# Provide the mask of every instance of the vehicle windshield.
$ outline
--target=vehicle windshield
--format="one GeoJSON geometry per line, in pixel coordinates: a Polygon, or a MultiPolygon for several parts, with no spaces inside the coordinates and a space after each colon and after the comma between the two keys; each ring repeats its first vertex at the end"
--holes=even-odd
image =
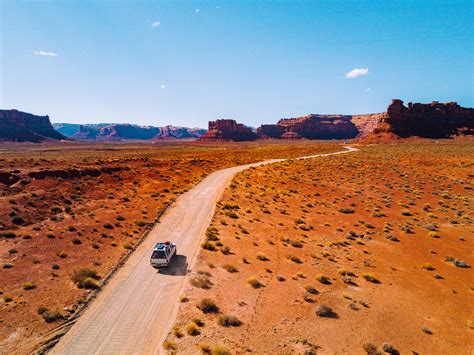
{"type": "Polygon", "coordinates": [[[156,249],[153,253],[151,258],[154,259],[166,259],[166,255],[164,251],[156,251],[156,249]]]}

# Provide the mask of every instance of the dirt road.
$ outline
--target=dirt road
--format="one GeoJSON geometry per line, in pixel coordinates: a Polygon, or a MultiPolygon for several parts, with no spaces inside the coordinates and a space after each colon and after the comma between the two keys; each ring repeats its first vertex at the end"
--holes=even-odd
{"type": "MultiPolygon", "coordinates": [[[[185,280],[186,270],[192,269],[201,241],[214,213],[216,203],[235,174],[251,167],[283,161],[285,159],[274,159],[257,163],[229,168],[212,173],[192,189],[178,198],[175,203],[152,230],[146,240],[142,243],[69,331],[49,353],[56,354],[155,354],[163,352],[162,343],[175,319],[179,304],[178,300],[185,280]],[[149,258],[154,245],[161,240],[170,240],[177,243],[178,253],[170,267],[159,273],[149,265],[149,258]]],[[[299,158],[304,159],[330,155],[342,154],[358,150],[351,147],[345,147],[344,151],[299,158]]]]}

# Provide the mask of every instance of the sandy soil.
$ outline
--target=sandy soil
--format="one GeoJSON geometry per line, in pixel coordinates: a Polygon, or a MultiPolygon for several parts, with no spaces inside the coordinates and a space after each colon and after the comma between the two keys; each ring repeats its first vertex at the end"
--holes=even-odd
{"type": "Polygon", "coordinates": [[[164,345],[171,352],[190,353],[215,351],[221,353],[303,353],[358,354],[383,352],[383,348],[393,353],[448,354],[471,354],[474,349],[474,253],[473,193],[474,141],[424,141],[359,147],[361,151],[333,159],[329,157],[303,161],[291,161],[248,170],[237,175],[221,200],[196,265],[186,282],[177,320],[164,345]],[[199,307],[204,298],[219,309],[205,314],[199,307]]]}
{"type": "Polygon", "coordinates": [[[21,351],[41,340],[42,335],[73,315],[92,290],[78,288],[71,278],[74,272],[86,268],[97,272],[99,280],[91,280],[98,285],[127,253],[133,249],[154,223],[158,214],[166,206],[214,170],[275,157],[291,157],[338,149],[334,145],[309,142],[283,143],[261,142],[245,144],[208,144],[186,143],[138,144],[1,144],[0,149],[0,173],[11,173],[20,179],[13,184],[0,182],[0,261],[2,268],[0,282],[0,352],[21,351]],[[48,324],[39,313],[46,314],[42,306],[59,317],[48,324]]]}

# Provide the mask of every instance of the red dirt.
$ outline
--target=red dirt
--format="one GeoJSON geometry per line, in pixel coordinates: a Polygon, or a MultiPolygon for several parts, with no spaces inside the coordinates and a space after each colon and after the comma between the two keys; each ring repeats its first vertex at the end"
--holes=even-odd
{"type": "Polygon", "coordinates": [[[159,144],[79,144],[75,143],[21,144],[0,144],[0,172],[6,172],[15,178],[0,181],[0,258],[2,276],[0,280],[0,352],[21,351],[22,346],[39,340],[44,333],[57,326],[61,322],[46,323],[38,313],[38,307],[46,307],[52,311],[57,311],[65,317],[72,315],[88,294],[87,290],[76,287],[71,278],[74,271],[86,268],[95,269],[102,279],[116,266],[119,260],[133,248],[155,220],[159,212],[178,195],[184,192],[214,170],[275,157],[291,157],[338,150],[335,145],[313,142],[285,143],[262,143],[234,144],[163,143],[159,144]],[[11,238],[4,234],[12,232],[15,237],[11,238]],[[27,283],[32,283],[33,289],[29,289],[27,283]]]}
{"type": "Polygon", "coordinates": [[[212,286],[205,289],[186,284],[176,325],[164,345],[181,353],[196,353],[199,347],[211,349],[220,343],[233,353],[317,353],[367,353],[363,346],[369,342],[381,350],[383,343],[391,343],[400,353],[445,354],[470,354],[474,348],[474,301],[473,267],[474,263],[473,183],[474,145],[472,140],[431,142],[424,141],[361,147],[359,152],[340,156],[288,162],[256,168],[239,174],[221,200],[207,238],[217,251],[202,250],[195,269],[188,279],[192,280],[200,273],[208,273],[212,286]],[[219,308],[219,314],[204,314],[195,306],[204,298],[211,298],[219,308]],[[236,327],[224,327],[217,323],[220,315],[234,315],[243,323],[236,327]],[[205,324],[198,326],[199,335],[187,335],[186,326],[197,318],[205,324]],[[320,304],[333,308],[333,317],[320,317],[315,313],[320,304]],[[467,263],[472,267],[457,267],[448,256],[467,263]],[[255,289],[248,284],[252,276],[264,285],[255,289]],[[323,284],[316,279],[320,273],[329,279],[329,284],[323,284]],[[372,274],[380,283],[366,281],[364,274],[372,274]],[[352,272],[354,276],[342,276],[341,271],[352,272]],[[228,272],[232,266],[237,272],[228,272]]]}

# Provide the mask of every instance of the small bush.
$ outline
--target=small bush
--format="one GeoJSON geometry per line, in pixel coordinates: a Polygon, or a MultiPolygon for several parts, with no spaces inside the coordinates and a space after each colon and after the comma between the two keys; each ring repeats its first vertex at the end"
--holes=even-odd
{"type": "Polygon", "coordinates": [[[39,307],[38,310],[38,312],[41,316],[45,322],[50,323],[62,320],[64,317],[62,314],[56,311],[52,311],[44,307],[39,307]]]}
{"type": "Polygon", "coordinates": [[[76,245],[82,244],[82,241],[78,238],[73,238],[72,241],[73,244],[76,245]]]}
{"type": "Polygon", "coordinates": [[[211,352],[211,348],[209,344],[202,342],[198,344],[198,346],[200,350],[203,354],[210,354],[211,352]]]}
{"type": "Polygon", "coordinates": [[[319,274],[315,276],[316,280],[323,284],[331,284],[330,279],[324,275],[323,274],[319,274]]]}
{"type": "Polygon", "coordinates": [[[4,265],[3,263],[3,268],[5,269],[9,269],[14,267],[14,265],[10,263],[5,263],[4,265]]]}
{"type": "Polygon", "coordinates": [[[230,264],[225,264],[221,267],[227,271],[231,273],[233,273],[238,272],[238,268],[230,264]]]}
{"type": "Polygon", "coordinates": [[[11,232],[0,232],[0,238],[11,239],[13,239],[17,237],[17,235],[15,233],[11,232]]]}
{"type": "Polygon", "coordinates": [[[115,227],[110,223],[106,223],[102,226],[106,229],[112,229],[115,227]]]}
{"type": "Polygon", "coordinates": [[[355,212],[353,209],[347,208],[342,208],[338,209],[338,212],[345,214],[351,214],[355,212]]]}
{"type": "Polygon", "coordinates": [[[376,284],[380,283],[380,280],[374,275],[370,273],[365,273],[362,275],[365,280],[376,284]]]}
{"type": "Polygon", "coordinates": [[[208,241],[204,241],[206,242],[202,243],[201,247],[206,250],[211,251],[215,251],[216,249],[216,247],[214,243],[208,241]]]}
{"type": "Polygon", "coordinates": [[[256,289],[263,287],[263,285],[256,277],[252,276],[247,279],[247,283],[252,287],[256,289]]]}
{"type": "Polygon", "coordinates": [[[232,315],[221,315],[220,317],[219,315],[218,322],[219,324],[225,327],[237,327],[241,325],[242,323],[236,316],[232,315]]]}
{"type": "Polygon", "coordinates": [[[65,258],[69,255],[63,250],[59,251],[58,251],[56,255],[61,258],[65,258]]]}
{"type": "Polygon", "coordinates": [[[139,221],[135,221],[135,223],[138,227],[142,227],[146,226],[146,222],[145,222],[142,220],[137,220],[139,221]]]}
{"type": "Polygon", "coordinates": [[[208,298],[203,298],[199,303],[197,306],[197,308],[201,310],[204,313],[217,313],[219,312],[219,308],[214,301],[208,298]]]}
{"type": "Polygon", "coordinates": [[[430,263],[426,263],[422,265],[422,268],[426,270],[431,271],[435,270],[435,267],[430,263]]]}
{"type": "Polygon", "coordinates": [[[316,314],[320,317],[330,317],[334,316],[334,312],[332,308],[327,305],[323,304],[321,304],[316,307],[316,314]]]}
{"type": "Polygon", "coordinates": [[[3,297],[3,301],[6,303],[11,302],[13,300],[13,296],[8,294],[5,294],[3,297]]]}
{"type": "Polygon", "coordinates": [[[211,288],[213,284],[207,275],[197,275],[190,279],[190,284],[195,287],[205,289],[209,289],[211,288]]]}
{"type": "Polygon", "coordinates": [[[198,327],[194,322],[191,322],[187,324],[185,328],[186,328],[186,330],[187,334],[192,336],[196,336],[200,334],[200,331],[198,327]]]}
{"type": "Polygon", "coordinates": [[[300,258],[292,254],[291,254],[287,256],[288,259],[297,264],[301,264],[302,262],[300,258]]]}
{"type": "Polygon", "coordinates": [[[259,252],[258,254],[257,252],[256,258],[261,261],[267,261],[269,260],[266,256],[265,254],[259,252]]]}
{"type": "Polygon", "coordinates": [[[214,355],[231,355],[231,351],[226,347],[222,345],[216,345],[212,350],[211,354],[214,355]]]}
{"type": "Polygon", "coordinates": [[[177,346],[175,342],[167,339],[163,343],[163,348],[166,350],[176,350],[177,348],[177,346]]]}
{"type": "Polygon", "coordinates": [[[80,288],[91,289],[97,289],[98,287],[96,280],[100,279],[96,271],[89,269],[85,268],[78,271],[74,272],[72,279],[75,284],[80,288]]]}
{"type": "Polygon", "coordinates": [[[27,282],[23,284],[23,289],[26,290],[32,290],[36,288],[36,285],[32,282],[27,282]]]}

